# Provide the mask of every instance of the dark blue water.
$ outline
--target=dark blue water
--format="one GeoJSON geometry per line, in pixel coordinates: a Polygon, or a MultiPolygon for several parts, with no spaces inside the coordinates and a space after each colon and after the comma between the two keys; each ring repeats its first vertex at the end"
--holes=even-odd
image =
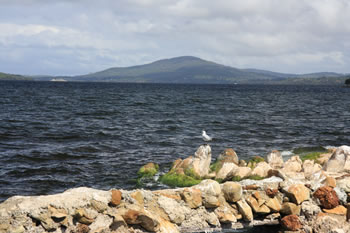
{"type": "MultiPolygon", "coordinates": [[[[241,158],[246,159],[254,155],[265,156],[271,149],[286,150],[307,146],[338,146],[350,143],[350,88],[319,86],[265,86],[243,85],[191,85],[87,83],[29,82],[0,82],[0,201],[14,195],[32,195],[58,193],[72,187],[85,186],[103,189],[118,188],[131,189],[136,187],[135,178],[140,166],[150,161],[159,163],[164,172],[173,160],[191,155],[202,144],[201,132],[204,128],[215,139],[211,143],[214,159],[225,147],[233,147],[241,158]]],[[[149,188],[156,189],[163,186],[155,183],[149,188]]]]}

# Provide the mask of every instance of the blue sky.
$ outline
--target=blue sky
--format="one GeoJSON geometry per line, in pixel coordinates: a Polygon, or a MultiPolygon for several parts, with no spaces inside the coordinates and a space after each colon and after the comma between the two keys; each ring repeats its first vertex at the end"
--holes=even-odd
{"type": "Polygon", "coordinates": [[[350,0],[231,0],[178,0],[59,0],[0,0],[0,72],[27,74],[73,75],[90,73],[112,67],[121,67],[148,63],[160,59],[186,55],[197,56],[204,59],[239,68],[256,68],[288,73],[306,73],[324,71],[331,71],[350,74],[350,0]]]}

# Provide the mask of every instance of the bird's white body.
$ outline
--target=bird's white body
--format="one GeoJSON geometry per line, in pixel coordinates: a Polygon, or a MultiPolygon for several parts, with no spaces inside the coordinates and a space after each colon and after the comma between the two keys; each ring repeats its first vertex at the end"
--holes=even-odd
{"type": "Polygon", "coordinates": [[[202,132],[202,136],[204,141],[211,141],[212,139],[212,137],[208,136],[204,130],[202,132]]]}

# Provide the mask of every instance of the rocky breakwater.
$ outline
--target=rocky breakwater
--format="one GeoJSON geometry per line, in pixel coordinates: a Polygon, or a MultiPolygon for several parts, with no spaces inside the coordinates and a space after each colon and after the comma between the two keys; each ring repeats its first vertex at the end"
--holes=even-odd
{"type": "MultiPolygon", "coordinates": [[[[281,226],[281,231],[290,232],[350,232],[350,225],[347,221],[350,217],[350,176],[347,164],[350,159],[350,147],[344,146],[334,149],[332,153],[321,154],[311,160],[294,156],[284,162],[280,152],[274,151],[266,156],[267,161],[261,157],[256,157],[247,162],[240,160],[234,150],[228,149],[219,155],[217,161],[210,166],[211,150],[207,144],[199,148],[194,156],[183,160],[176,160],[166,177],[183,177],[175,181],[181,181],[189,177],[199,183],[190,187],[151,191],[141,189],[133,190],[113,190],[105,191],[82,187],[68,190],[61,194],[29,197],[19,196],[12,197],[0,204],[0,232],[80,232],[113,232],[117,233],[138,232],[188,232],[219,231],[223,228],[235,229],[245,227],[274,224],[281,226]]],[[[145,167],[154,173],[155,166],[149,164],[145,167]]],[[[147,169],[140,170],[147,173],[147,169]]]]}

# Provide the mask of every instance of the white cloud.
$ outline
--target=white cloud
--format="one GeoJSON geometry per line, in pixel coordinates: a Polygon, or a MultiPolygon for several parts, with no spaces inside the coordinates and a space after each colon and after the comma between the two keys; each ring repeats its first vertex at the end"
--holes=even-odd
{"type": "Polygon", "coordinates": [[[134,65],[153,61],[157,59],[183,55],[193,55],[240,68],[252,67],[277,71],[298,73],[325,70],[343,72],[350,72],[346,65],[350,59],[350,45],[348,41],[350,33],[350,2],[346,0],[286,0],[282,2],[275,0],[234,0],[230,1],[222,0],[215,1],[209,0],[103,0],[99,1],[87,0],[83,1],[7,0],[0,0],[0,49],[7,54],[0,54],[0,71],[22,73],[40,73],[40,64],[46,62],[47,72],[53,74],[86,73],[114,66],[123,66],[134,65]],[[21,67],[19,71],[13,70],[13,67],[21,67]],[[27,58],[36,57],[36,62],[27,58]]]}

